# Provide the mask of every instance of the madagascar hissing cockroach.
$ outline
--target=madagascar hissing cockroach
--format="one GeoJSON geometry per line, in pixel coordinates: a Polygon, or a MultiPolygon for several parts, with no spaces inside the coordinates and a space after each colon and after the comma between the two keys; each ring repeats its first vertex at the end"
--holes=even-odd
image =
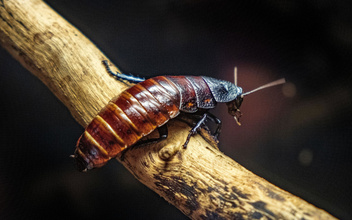
{"type": "Polygon", "coordinates": [[[217,124],[217,129],[213,135],[216,136],[220,133],[221,121],[207,111],[215,107],[218,102],[222,102],[227,104],[229,114],[233,116],[237,123],[240,125],[239,120],[241,116],[240,107],[244,96],[255,91],[272,86],[284,83],[284,78],[260,87],[247,93],[243,93],[241,88],[237,86],[237,76],[235,68],[235,84],[230,82],[209,77],[201,76],[159,76],[144,80],[145,79],[112,72],[109,67],[107,61],[102,61],[109,73],[120,80],[126,80],[137,84],[129,88],[113,99],[100,112],[87,127],[78,141],[74,155],[78,169],[81,171],[86,171],[90,169],[103,166],[109,160],[125,149],[136,143],[143,137],[158,129],[160,136],[157,140],[164,140],[167,136],[167,127],[162,125],[179,115],[180,111],[187,113],[198,115],[199,120],[191,130],[184,144],[185,149],[192,135],[196,134],[198,129],[209,119],[217,124]]]}

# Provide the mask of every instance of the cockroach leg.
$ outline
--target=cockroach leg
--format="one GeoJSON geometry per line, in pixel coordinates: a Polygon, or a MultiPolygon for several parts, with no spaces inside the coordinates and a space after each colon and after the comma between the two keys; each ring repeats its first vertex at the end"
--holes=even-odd
{"type": "Polygon", "coordinates": [[[206,114],[208,119],[209,119],[215,123],[217,127],[216,128],[215,132],[212,135],[216,138],[218,137],[221,131],[222,125],[222,124],[221,120],[217,118],[217,117],[212,114],[208,112],[206,114]]]}
{"type": "Polygon", "coordinates": [[[197,130],[201,128],[201,126],[205,121],[207,117],[207,113],[204,113],[203,117],[199,120],[197,124],[191,129],[183,146],[184,149],[188,147],[187,146],[190,140],[191,136],[194,136],[197,132],[197,130]]]}
{"type": "Polygon", "coordinates": [[[166,139],[168,136],[168,132],[167,125],[163,125],[163,126],[157,128],[157,129],[159,133],[159,138],[155,138],[144,140],[142,140],[133,145],[129,148],[121,152],[120,160],[123,161],[125,157],[125,153],[129,150],[133,148],[137,148],[145,146],[145,145],[157,143],[161,141],[166,139]]]}
{"type": "Polygon", "coordinates": [[[205,112],[202,117],[197,123],[190,131],[185,142],[183,146],[183,148],[186,148],[189,142],[191,137],[198,133],[198,130],[203,127],[205,127],[205,123],[207,119],[211,120],[213,122],[217,125],[215,132],[212,135],[214,139],[217,139],[221,131],[222,124],[221,120],[212,114],[208,112],[205,112]]]}
{"type": "Polygon", "coordinates": [[[166,139],[168,136],[168,132],[167,125],[163,125],[163,126],[157,128],[157,129],[159,133],[159,138],[154,138],[140,141],[134,146],[138,146],[138,147],[143,145],[156,143],[166,139]]]}

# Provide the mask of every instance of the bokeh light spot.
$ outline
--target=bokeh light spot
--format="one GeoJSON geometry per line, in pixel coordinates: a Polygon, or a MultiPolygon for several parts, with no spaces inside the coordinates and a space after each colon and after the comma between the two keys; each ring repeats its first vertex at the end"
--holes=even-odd
{"type": "Polygon", "coordinates": [[[289,82],[285,83],[282,87],[282,92],[284,96],[292,98],[293,97],[296,95],[296,86],[292,83],[289,82]]]}
{"type": "Polygon", "coordinates": [[[304,166],[309,166],[311,163],[313,159],[313,152],[309,149],[302,149],[298,156],[298,160],[301,165],[304,166]]]}

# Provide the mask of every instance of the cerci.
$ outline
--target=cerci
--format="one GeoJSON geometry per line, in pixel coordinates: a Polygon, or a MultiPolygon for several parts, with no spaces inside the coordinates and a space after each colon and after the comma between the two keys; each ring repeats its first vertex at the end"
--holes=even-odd
{"type": "Polygon", "coordinates": [[[180,111],[196,115],[198,110],[203,109],[198,122],[191,130],[185,142],[184,147],[186,147],[191,136],[195,134],[207,118],[215,122],[218,126],[214,134],[216,136],[220,133],[221,121],[206,111],[215,107],[218,102],[223,102],[227,104],[229,114],[233,116],[238,124],[241,113],[239,108],[243,100],[243,96],[255,91],[275,85],[284,83],[284,79],[278,80],[260,87],[247,93],[242,93],[242,88],[230,82],[209,77],[201,76],[159,76],[148,79],[139,78],[129,75],[112,72],[109,67],[107,61],[103,61],[109,73],[121,80],[127,80],[130,82],[136,82],[137,84],[126,90],[109,102],[92,121],[86,128],[84,132],[78,140],[73,157],[75,158],[77,166],[80,171],[84,171],[102,166],[119,153],[137,142],[143,137],[158,129],[160,134],[160,140],[167,137],[167,127],[162,125],[179,115],[180,111]]]}

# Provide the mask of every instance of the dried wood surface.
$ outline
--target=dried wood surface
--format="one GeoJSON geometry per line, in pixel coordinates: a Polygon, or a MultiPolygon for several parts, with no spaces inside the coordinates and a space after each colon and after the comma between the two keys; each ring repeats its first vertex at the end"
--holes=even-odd
{"type": "MultiPolygon", "coordinates": [[[[330,214],[279,188],[252,173],[210,145],[198,135],[191,139],[187,149],[181,147],[190,129],[187,125],[178,121],[172,121],[169,125],[169,136],[167,140],[154,145],[149,145],[128,150],[124,154],[123,159],[117,158],[138,180],[149,187],[192,219],[336,219],[330,214]]],[[[33,74],[43,81],[50,89],[67,107],[78,122],[85,127],[105,104],[112,98],[128,87],[108,75],[101,61],[107,59],[102,52],[79,31],[40,0],[2,0],[0,4],[0,43],[11,55],[33,74]]]]}

